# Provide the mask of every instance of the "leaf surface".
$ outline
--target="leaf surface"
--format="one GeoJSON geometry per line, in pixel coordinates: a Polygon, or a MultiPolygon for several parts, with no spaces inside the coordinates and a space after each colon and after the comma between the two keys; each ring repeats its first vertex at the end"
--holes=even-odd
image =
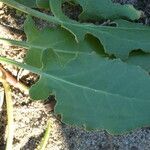
{"type": "Polygon", "coordinates": [[[36,0],[36,3],[38,8],[42,8],[49,9],[49,1],[47,0],[36,0]]]}
{"type": "MultiPolygon", "coordinates": [[[[66,63],[75,57],[76,57],[77,53],[90,53],[93,51],[97,52],[97,54],[101,56],[107,57],[109,56],[104,53],[103,47],[101,47],[99,43],[96,39],[89,36],[82,42],[78,43],[76,43],[73,37],[70,33],[65,30],[58,28],[60,29],[54,29],[46,28],[40,31],[35,25],[31,17],[28,17],[25,22],[24,27],[27,38],[27,42],[15,41],[5,39],[1,38],[0,39],[1,40],[5,42],[12,44],[10,45],[15,45],[24,47],[28,49],[25,61],[27,64],[41,68],[42,66],[42,60],[41,62],[42,53],[45,49],[50,48],[54,48],[54,52],[55,50],[61,57],[62,64],[66,63]],[[45,37],[49,37],[47,38],[45,40],[45,37]]],[[[149,72],[150,72],[150,54],[146,53],[138,52],[134,52],[124,61],[126,62],[133,65],[139,66],[143,69],[149,72]]]]}
{"type": "MultiPolygon", "coordinates": [[[[42,59],[41,61],[42,53],[43,51],[48,48],[54,48],[54,52],[55,50],[61,57],[62,64],[64,64],[73,59],[76,57],[77,53],[90,53],[93,51],[97,52],[97,54],[101,56],[107,57],[109,56],[104,53],[103,47],[101,47],[98,41],[97,42],[95,38],[89,36],[83,41],[79,43],[76,43],[72,35],[65,30],[58,28],[60,29],[54,29],[46,28],[42,30],[38,30],[30,16],[28,17],[24,24],[25,32],[27,36],[27,42],[15,41],[10,40],[2,38],[0,38],[0,40],[1,40],[5,42],[6,40],[7,44],[15,45],[27,48],[28,49],[25,61],[27,64],[41,68],[42,66],[42,59]],[[49,37],[47,38],[45,40],[45,37],[49,37]]],[[[146,53],[138,52],[134,52],[127,58],[129,59],[123,60],[126,62],[133,65],[139,66],[143,69],[149,72],[150,72],[150,54],[146,53]]]]}
{"type": "Polygon", "coordinates": [[[124,18],[128,18],[132,20],[135,20],[140,18],[141,14],[141,12],[137,10],[131,5],[122,5],[118,3],[114,3],[110,0],[71,0],[74,2],[81,5],[83,10],[82,14],[80,14],[80,19],[83,20],[98,20],[103,18],[104,19],[113,19],[124,18]]]}
{"type": "Polygon", "coordinates": [[[14,0],[24,5],[29,7],[34,8],[36,7],[36,0],[14,0]]]}
{"type": "Polygon", "coordinates": [[[80,54],[76,59],[71,61],[63,67],[60,64],[59,58],[57,54],[51,50],[45,50],[43,54],[43,68],[41,68],[40,79],[30,90],[31,98],[36,99],[43,99],[47,98],[49,94],[55,94],[57,99],[56,112],[62,114],[63,121],[70,124],[80,126],[85,125],[89,129],[106,129],[112,133],[120,133],[125,132],[138,127],[145,126],[149,125],[150,121],[149,117],[150,113],[150,91],[149,93],[150,85],[150,79],[148,74],[138,67],[137,67],[123,63],[119,60],[109,60],[94,54],[80,54]]]}
{"type": "MultiPolygon", "coordinates": [[[[41,67],[42,67],[41,57],[44,50],[48,48],[53,48],[59,55],[61,59],[62,64],[64,64],[68,62],[69,60],[74,58],[75,56],[76,58],[77,53],[90,53],[93,51],[97,51],[98,53],[102,53],[102,49],[99,44],[95,39],[90,36],[86,37],[87,38],[85,40],[78,43],[78,45],[74,39],[73,35],[72,35],[67,31],[61,28],[53,29],[48,28],[44,28],[42,31],[38,30],[33,21],[31,17],[28,17],[25,22],[24,27],[25,32],[27,37],[27,42],[29,49],[26,56],[25,61],[26,63],[40,68],[41,67]]],[[[104,54],[103,54],[101,55],[106,55],[104,54]]]]}
{"type": "MultiPolygon", "coordinates": [[[[13,7],[26,13],[40,18],[49,22],[53,22],[60,25],[70,31],[75,37],[76,41],[82,41],[85,37],[85,35],[90,34],[91,34],[100,40],[104,48],[106,53],[110,55],[114,55],[123,59],[126,59],[131,51],[133,50],[140,49],[144,51],[144,52],[148,52],[150,51],[149,46],[150,48],[149,38],[150,40],[150,28],[145,26],[141,28],[139,27],[134,28],[131,26],[127,27],[123,27],[99,26],[87,23],[81,23],[68,19],[62,12],[61,6],[63,1],[59,0],[49,0],[52,12],[54,13],[55,17],[44,14],[37,11],[21,5],[11,0],[0,0],[3,2],[13,7]]],[[[136,23],[135,26],[137,26],[136,23]]]]}
{"type": "Polygon", "coordinates": [[[146,53],[148,54],[140,52],[133,52],[130,56],[125,62],[126,62],[133,65],[140,66],[140,67],[148,72],[150,72],[150,54],[146,53]]]}
{"type": "Polygon", "coordinates": [[[58,54],[52,50],[48,49],[43,52],[43,68],[39,69],[39,68],[27,65],[10,60],[6,58],[0,57],[0,61],[3,62],[16,65],[29,70],[40,75],[41,76],[39,80],[30,90],[30,94],[32,98],[37,99],[42,99],[46,98],[50,94],[55,94],[57,99],[57,103],[56,107],[55,112],[62,114],[62,118],[64,122],[72,125],[83,126],[83,125],[88,129],[105,129],[111,133],[120,134],[131,130],[135,128],[147,126],[150,124],[150,91],[149,93],[150,85],[150,80],[149,75],[140,68],[130,65],[123,63],[119,60],[109,60],[103,57],[100,59],[99,55],[91,54],[80,54],[76,59],[71,61],[63,68],[60,64],[58,54]]]}
{"type": "MultiPolygon", "coordinates": [[[[42,67],[42,64],[41,59],[43,50],[47,49],[48,48],[52,48],[61,56],[61,60],[64,64],[75,57],[77,53],[90,53],[93,51],[102,56],[106,56],[108,55],[104,54],[103,49],[97,41],[96,43],[96,39],[89,36],[83,41],[76,43],[72,35],[65,30],[59,28],[55,29],[46,28],[42,30],[38,30],[33,21],[31,17],[28,17],[25,22],[24,27],[27,38],[27,44],[28,44],[30,48],[25,59],[25,62],[33,66],[42,67]],[[49,37],[47,38],[44,37],[49,37]],[[32,58],[37,58],[35,59],[32,58]]],[[[130,64],[139,66],[145,70],[149,72],[150,72],[150,54],[147,54],[139,52],[134,52],[124,61],[130,64]]],[[[130,25],[127,21],[118,20],[115,22],[121,26],[125,26],[126,24],[135,27],[131,22],[130,25]]],[[[143,26],[139,24],[136,26],[141,28],[143,27],[143,26]]]]}
{"type": "Polygon", "coordinates": [[[43,54],[43,68],[41,69],[28,65],[27,65],[10,60],[9,59],[0,57],[0,61],[3,62],[16,65],[29,70],[40,75],[40,79],[30,90],[30,95],[35,99],[41,99],[46,98],[50,94],[55,94],[57,99],[57,103],[55,111],[57,113],[61,113],[63,121],[66,123],[74,125],[83,126],[83,125],[88,129],[105,129],[111,133],[120,134],[131,130],[135,128],[147,126],[150,124],[150,99],[149,101],[150,96],[149,91],[150,87],[150,79],[148,74],[138,67],[133,66],[123,63],[119,60],[109,60],[102,57],[101,59],[94,54],[82,54],[74,60],[70,62],[63,68],[60,64],[58,55],[54,51],[50,50],[45,50],[43,54]],[[99,76],[94,75],[99,73],[99,76]]]}
{"type": "Polygon", "coordinates": [[[141,49],[145,52],[150,52],[150,48],[149,50],[150,44],[149,42],[150,38],[150,28],[146,26],[139,25],[132,23],[130,23],[126,21],[118,22],[117,27],[103,26],[97,26],[93,24],[81,23],[71,20],[65,16],[62,12],[61,8],[61,4],[62,4],[60,0],[50,0],[50,4],[52,12],[59,21],[62,27],[63,27],[71,32],[75,37],[77,41],[83,41],[84,38],[86,34],[91,34],[96,37],[100,40],[104,48],[106,53],[110,55],[114,55],[123,59],[126,59],[131,51],[137,49],[141,49]]]}
{"type": "MultiPolygon", "coordinates": [[[[140,18],[141,14],[141,12],[137,10],[131,5],[127,4],[128,5],[122,5],[118,3],[114,3],[110,0],[64,0],[61,2],[71,2],[69,1],[76,3],[74,4],[78,4],[82,7],[83,11],[80,15],[79,18],[82,20],[91,20],[108,19],[114,19],[127,18],[132,20],[136,20],[140,18]]],[[[48,9],[49,7],[49,0],[36,0],[37,6],[41,8],[45,8],[48,9]]]]}

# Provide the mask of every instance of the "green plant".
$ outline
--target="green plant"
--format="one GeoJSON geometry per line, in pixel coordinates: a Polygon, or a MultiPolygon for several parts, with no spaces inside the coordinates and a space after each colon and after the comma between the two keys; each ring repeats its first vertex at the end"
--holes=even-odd
{"type": "MultiPolygon", "coordinates": [[[[20,4],[12,0],[0,0],[8,5],[24,12],[28,14],[59,25],[56,29],[45,28],[41,32],[37,29],[30,15],[25,22],[25,30],[28,40],[25,42],[0,39],[19,46],[26,47],[28,50],[27,55],[25,59],[25,63],[16,62],[6,58],[0,57],[0,61],[16,65],[40,75],[40,78],[38,82],[30,88],[30,96],[34,99],[45,99],[51,94],[56,96],[57,102],[55,112],[62,114],[62,120],[67,123],[73,125],[84,126],[88,129],[105,129],[112,133],[122,133],[141,126],[148,126],[150,123],[149,114],[150,116],[150,91],[150,78],[148,73],[149,69],[150,46],[149,41],[150,29],[149,27],[124,20],[114,20],[116,27],[108,26],[96,25],[88,23],[81,23],[70,19],[63,14],[61,6],[64,1],[58,0],[49,0],[49,5],[54,16],[49,16],[47,15],[20,4]],[[140,49],[146,53],[132,51],[140,49]]],[[[102,16],[100,15],[92,18],[95,20],[103,18],[111,18],[111,19],[123,17],[134,20],[139,18],[141,13],[129,5],[125,6],[114,4],[110,1],[96,1],[92,3],[93,7],[100,3],[104,6],[109,3],[111,7],[109,11],[104,9],[103,7],[98,7],[98,10],[103,12],[102,16]],[[113,11],[116,15],[111,16],[113,11]],[[127,13],[129,8],[131,13],[127,13]],[[119,10],[116,14],[114,10],[119,10]]],[[[79,17],[84,20],[89,19],[88,16],[95,16],[95,9],[92,9],[90,5],[79,17]]],[[[78,3],[84,8],[84,1],[82,0],[72,1],[78,3]]],[[[92,1],[87,0],[88,4],[92,1]]]]}
{"type": "Polygon", "coordinates": [[[18,2],[29,7],[33,7],[31,8],[36,7],[36,0],[15,0],[18,2]]]}

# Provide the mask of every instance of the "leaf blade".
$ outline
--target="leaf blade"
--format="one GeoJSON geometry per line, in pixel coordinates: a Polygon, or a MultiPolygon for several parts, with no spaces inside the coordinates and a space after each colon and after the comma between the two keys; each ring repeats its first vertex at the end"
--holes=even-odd
{"type": "Polygon", "coordinates": [[[37,99],[46,98],[50,94],[56,94],[57,101],[56,110],[57,113],[61,113],[63,117],[63,121],[70,124],[81,126],[86,124],[87,128],[94,129],[100,128],[103,129],[107,129],[109,132],[118,134],[142,126],[147,126],[150,122],[149,117],[150,111],[149,109],[150,103],[149,99],[150,95],[149,93],[150,79],[148,74],[138,67],[133,66],[125,64],[118,60],[109,60],[105,58],[101,58],[94,54],[84,54],[79,55],[76,59],[72,61],[63,68],[59,67],[59,63],[54,63],[54,66],[48,67],[51,63],[45,56],[49,55],[48,59],[53,58],[55,62],[58,62],[57,57],[54,53],[46,50],[43,56],[43,60],[44,66],[41,71],[43,72],[41,77],[37,84],[32,87],[30,92],[32,99],[37,99]],[[37,91],[40,91],[42,89],[46,89],[46,93],[45,91],[41,98],[37,91]],[[95,76],[96,73],[99,76],[95,76]],[[141,112],[139,111],[145,109],[141,112]],[[90,63],[87,61],[90,60],[90,63]],[[80,63],[80,66],[77,65],[80,63]]]}
{"type": "Polygon", "coordinates": [[[106,53],[110,55],[114,55],[122,59],[127,59],[127,56],[128,58],[130,52],[137,49],[141,49],[145,52],[150,52],[149,48],[150,46],[149,42],[150,28],[146,26],[143,26],[139,25],[132,23],[126,22],[122,22],[127,25],[129,26],[121,25],[116,27],[104,26],[97,26],[93,24],[81,23],[71,20],[64,15],[61,9],[61,4],[62,4],[60,0],[49,0],[51,8],[52,11],[56,18],[60,20],[61,24],[62,28],[63,27],[72,33],[75,37],[76,41],[83,41],[86,34],[91,34],[100,40],[104,48],[106,53]]]}
{"type": "Polygon", "coordinates": [[[89,20],[87,19],[94,20],[98,20],[103,18],[104,19],[110,19],[127,18],[132,20],[136,20],[140,18],[141,14],[141,12],[137,10],[131,5],[122,5],[118,3],[114,3],[110,0],[77,0],[72,0],[76,3],[81,5],[83,9],[83,11],[80,15],[80,19],[83,20],[89,20]]]}

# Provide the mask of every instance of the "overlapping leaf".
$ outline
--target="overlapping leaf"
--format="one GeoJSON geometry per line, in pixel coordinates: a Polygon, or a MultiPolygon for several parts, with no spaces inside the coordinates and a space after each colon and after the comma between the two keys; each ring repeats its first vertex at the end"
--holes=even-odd
{"type": "MultiPolygon", "coordinates": [[[[29,49],[26,56],[25,61],[27,64],[38,67],[42,67],[42,63],[41,59],[43,51],[48,48],[53,48],[55,52],[59,53],[59,55],[61,59],[62,64],[64,64],[73,59],[76,57],[77,53],[91,53],[92,51],[96,51],[98,55],[105,56],[103,57],[109,56],[104,53],[104,52],[103,48],[96,39],[90,36],[86,37],[87,38],[83,41],[77,44],[74,39],[72,35],[65,30],[59,28],[55,29],[46,28],[40,31],[37,28],[34,24],[33,20],[29,16],[25,22],[25,24],[24,29],[27,36],[27,42],[23,43],[24,42],[15,41],[11,41],[6,39],[0,38],[0,40],[7,41],[13,45],[17,45],[25,47],[29,49]],[[47,38],[45,40],[45,37],[49,37],[47,38]]],[[[146,54],[141,52],[133,52],[128,59],[125,60],[125,62],[139,66],[146,70],[146,71],[150,72],[150,54],[146,54]]],[[[120,22],[120,26],[122,22],[117,21],[118,24],[120,22]]]]}
{"type": "Polygon", "coordinates": [[[147,126],[150,122],[149,118],[150,112],[150,99],[149,101],[150,95],[149,91],[150,87],[150,79],[148,74],[138,67],[127,65],[118,60],[109,60],[94,54],[81,54],[74,60],[73,60],[63,67],[60,64],[58,55],[51,50],[45,50],[43,56],[43,67],[41,70],[41,77],[39,81],[30,89],[30,94],[33,99],[42,99],[46,98],[50,94],[56,94],[57,101],[56,112],[62,114],[63,121],[67,123],[80,126],[84,125],[88,128],[92,129],[99,128],[106,129],[111,132],[118,133],[127,131],[141,126],[147,126]]]}
{"type": "MultiPolygon", "coordinates": [[[[76,58],[77,53],[90,53],[93,51],[97,51],[98,53],[102,53],[102,49],[99,44],[95,39],[90,36],[86,37],[86,39],[77,44],[72,35],[67,31],[59,28],[55,29],[46,28],[40,31],[38,30],[34,24],[33,19],[32,21],[31,17],[27,17],[29,18],[27,19],[24,26],[25,32],[27,36],[27,43],[29,46],[30,47],[25,60],[26,63],[34,66],[41,67],[42,67],[41,57],[43,50],[47,49],[48,48],[52,48],[59,54],[61,61],[63,64],[67,63],[71,58],[72,60],[75,56],[76,58]]],[[[104,55],[106,54],[101,54],[104,55]]]]}
{"type": "Polygon", "coordinates": [[[112,0],[71,0],[74,2],[81,5],[83,10],[82,14],[80,15],[80,19],[85,20],[98,20],[102,18],[107,19],[125,18],[130,18],[128,19],[134,20],[139,19],[141,15],[141,12],[136,10],[132,5],[122,5],[118,3],[113,3],[112,0]]]}
{"type": "MultiPolygon", "coordinates": [[[[47,49],[48,48],[54,48],[54,49],[61,57],[61,59],[62,63],[66,63],[71,59],[75,57],[77,53],[91,53],[92,51],[96,51],[99,55],[103,56],[107,56],[103,51],[103,49],[96,40],[96,39],[89,36],[83,41],[77,44],[74,39],[73,36],[66,31],[62,29],[53,29],[47,28],[40,31],[37,28],[34,24],[33,20],[29,16],[25,23],[25,32],[27,36],[28,41],[26,42],[28,43],[30,48],[28,52],[27,51],[27,56],[25,60],[27,64],[29,64],[34,66],[41,67],[42,66],[41,57],[43,50],[47,49]],[[47,38],[45,40],[45,37],[49,37],[47,38]]],[[[133,52],[129,58],[124,61],[128,63],[136,65],[141,67],[147,71],[150,72],[150,54],[146,54],[139,52],[133,52]]],[[[117,23],[121,26],[123,22],[124,24],[122,25],[125,25],[126,22],[125,22],[118,20],[117,23]]],[[[139,27],[142,28],[141,24],[139,27]]],[[[135,25],[131,24],[129,24],[133,26],[135,25]]]]}
{"type": "Polygon", "coordinates": [[[81,41],[82,41],[87,33],[91,34],[99,39],[104,47],[106,53],[110,55],[114,54],[116,56],[125,59],[133,49],[141,49],[146,52],[150,52],[150,48],[149,50],[150,44],[149,42],[150,38],[150,28],[145,26],[135,24],[135,28],[133,23],[125,22],[122,22],[122,24],[126,24],[126,26],[123,25],[115,27],[103,26],[98,26],[91,24],[82,24],[75,21],[69,19],[62,13],[61,6],[61,1],[59,0],[50,0],[50,4],[52,12],[54,13],[55,17],[60,20],[62,26],[74,34],[76,40],[81,41]]]}
{"type": "Polygon", "coordinates": [[[62,114],[63,121],[70,124],[80,126],[85,125],[89,129],[105,129],[112,133],[120,133],[125,132],[137,127],[146,126],[150,124],[149,116],[150,114],[150,95],[149,91],[150,87],[150,81],[149,74],[137,67],[123,63],[119,60],[109,60],[94,53],[79,53],[77,58],[69,62],[64,66],[61,65],[60,60],[59,53],[56,52],[50,49],[43,50],[42,58],[43,66],[42,68],[34,67],[32,65],[28,66],[10,61],[0,58],[0,60],[11,63],[32,71],[40,75],[40,79],[30,90],[31,98],[36,99],[43,99],[47,98],[51,94],[55,94],[57,99],[56,112],[62,114]]]}
{"type": "MultiPolygon", "coordinates": [[[[123,63],[119,60],[109,60],[106,58],[100,56],[102,55],[90,54],[91,49],[84,51],[85,46],[83,49],[84,53],[78,53],[78,57],[74,60],[70,61],[64,66],[62,67],[59,54],[60,49],[62,53],[64,50],[67,55],[70,50],[69,49],[73,46],[61,45],[53,51],[47,47],[52,47],[50,40],[51,38],[44,42],[40,41],[45,34],[49,30],[39,32],[32,23],[30,18],[26,23],[26,32],[28,36],[28,41],[32,45],[36,45],[44,48],[42,51],[41,63],[43,63],[43,68],[41,68],[40,79],[30,90],[30,94],[33,99],[43,99],[47,98],[51,94],[56,94],[57,103],[56,108],[56,112],[62,114],[63,121],[70,124],[75,125],[81,126],[85,125],[89,129],[95,129],[101,128],[106,129],[112,133],[122,133],[141,126],[146,126],[150,123],[149,118],[150,113],[149,109],[150,103],[149,99],[150,97],[149,91],[150,85],[150,79],[148,74],[138,67],[131,66],[123,63]],[[144,111],[140,112],[141,111],[144,107],[144,111]],[[42,88],[44,90],[41,94],[42,88]],[[28,24],[31,28],[28,28],[28,24]],[[98,119],[97,116],[101,116],[98,119]]],[[[63,31],[63,36],[67,33],[67,37],[72,37],[69,43],[74,43],[73,38],[67,31],[63,31]]],[[[55,41],[62,41],[61,39],[57,40],[53,39],[55,44],[60,45],[55,41]]],[[[49,32],[49,37],[54,36],[53,32],[49,32]]],[[[80,50],[75,48],[73,51],[75,52],[80,50]]],[[[31,52],[30,58],[33,58],[31,52]]],[[[60,37],[60,35],[55,37],[60,37]]],[[[85,43],[86,46],[88,43],[85,43]]]]}
{"type": "Polygon", "coordinates": [[[144,26],[142,29],[139,27],[133,28],[132,26],[124,27],[97,26],[92,24],[82,24],[78,22],[69,19],[62,13],[61,6],[61,0],[49,0],[52,11],[54,13],[55,17],[49,16],[30,9],[26,7],[26,8],[10,0],[0,0],[3,2],[16,8],[32,15],[46,20],[50,22],[54,22],[61,25],[72,33],[75,37],[77,41],[82,41],[87,33],[91,34],[99,39],[103,45],[106,53],[110,55],[112,55],[112,54],[116,56],[124,59],[128,57],[129,53],[130,52],[135,49],[141,49],[145,52],[149,52],[150,51],[149,47],[150,47],[149,39],[150,39],[149,33],[150,35],[150,28],[144,26]]]}
{"type": "MultiPolygon", "coordinates": [[[[127,18],[133,20],[139,19],[141,15],[141,12],[137,10],[131,5],[122,5],[118,3],[114,3],[110,0],[63,0],[63,2],[70,2],[70,1],[75,3],[81,5],[83,10],[82,14],[80,14],[80,19],[85,20],[89,20],[87,19],[94,20],[98,20],[103,18],[108,19],[125,18],[127,18]]],[[[27,6],[32,7],[46,8],[47,10],[49,7],[49,0],[15,0],[27,6]]]]}

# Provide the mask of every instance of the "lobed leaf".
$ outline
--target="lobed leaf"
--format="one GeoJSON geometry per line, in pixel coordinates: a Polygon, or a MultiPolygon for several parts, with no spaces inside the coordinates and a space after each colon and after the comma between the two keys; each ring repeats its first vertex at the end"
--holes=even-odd
{"type": "MultiPolygon", "coordinates": [[[[98,54],[105,57],[107,56],[104,52],[102,47],[100,45],[96,40],[96,39],[89,36],[83,41],[77,44],[74,40],[73,36],[68,32],[65,30],[59,28],[55,29],[46,28],[42,30],[38,30],[33,21],[31,17],[28,17],[25,22],[24,27],[27,38],[27,42],[29,49],[26,56],[25,61],[26,63],[31,65],[33,66],[42,67],[42,64],[41,59],[43,50],[44,50],[48,48],[52,48],[61,56],[61,60],[63,64],[67,63],[67,62],[75,57],[77,53],[90,53],[93,51],[97,52],[97,54],[98,54]],[[66,58],[66,54],[68,55],[68,59],[66,58]],[[44,37],[49,37],[47,38],[44,37]],[[62,52],[63,49],[63,54],[62,52]]],[[[146,54],[141,52],[134,52],[124,61],[130,64],[139,66],[149,72],[150,72],[150,54],[146,54]]],[[[116,22],[121,26],[122,20],[117,20],[116,22]]],[[[125,25],[125,21],[123,25],[125,25]]],[[[129,25],[134,25],[132,24],[131,24],[129,25]]],[[[142,27],[141,24],[140,27],[142,27]]]]}
{"type": "MultiPolygon", "coordinates": [[[[137,10],[131,5],[127,4],[128,5],[122,5],[118,3],[114,3],[110,0],[64,0],[61,2],[71,2],[69,1],[76,3],[74,4],[78,4],[82,7],[83,11],[82,14],[80,14],[79,18],[82,20],[91,20],[108,19],[112,19],[127,18],[132,20],[136,20],[140,18],[141,16],[141,12],[137,10]]],[[[36,3],[39,8],[44,8],[48,9],[49,7],[49,0],[36,0],[36,3]]]]}
{"type": "Polygon", "coordinates": [[[141,126],[147,126],[150,122],[149,118],[150,112],[150,100],[149,102],[150,94],[149,90],[150,88],[150,79],[148,74],[138,67],[133,66],[122,63],[120,60],[107,60],[109,59],[93,54],[79,54],[77,58],[71,61],[63,67],[60,64],[59,58],[59,54],[49,49],[44,51],[42,60],[43,64],[43,68],[41,68],[40,79],[30,90],[31,98],[36,99],[42,99],[47,98],[49,94],[55,94],[57,99],[56,113],[61,113],[63,121],[70,124],[80,126],[85,125],[89,129],[105,129],[112,133],[122,133],[141,126]]]}
{"type": "MultiPolygon", "coordinates": [[[[93,51],[97,52],[97,54],[102,56],[105,57],[109,57],[104,52],[103,48],[95,38],[90,36],[87,36],[85,40],[77,44],[74,40],[73,36],[67,31],[60,28],[52,29],[48,28],[44,28],[42,31],[38,30],[33,21],[31,17],[28,17],[25,22],[24,27],[27,38],[27,42],[16,41],[0,38],[0,40],[7,41],[7,45],[9,42],[11,45],[15,45],[27,48],[28,50],[26,55],[25,62],[30,65],[38,67],[42,67],[42,60],[41,62],[42,53],[45,49],[49,48],[53,48],[61,57],[62,64],[69,63],[67,62],[75,58],[77,54],[78,53],[90,53],[93,51]],[[45,40],[45,37],[49,37],[47,38],[45,40]]],[[[125,62],[138,66],[139,66],[150,73],[150,55],[145,53],[139,52],[132,52],[128,59],[125,60],[125,62]]]]}
{"type": "Polygon", "coordinates": [[[142,126],[148,126],[150,123],[149,117],[150,113],[150,100],[149,102],[150,94],[149,90],[150,86],[150,79],[148,74],[138,67],[137,67],[123,63],[119,60],[109,60],[103,57],[101,58],[93,53],[91,54],[80,54],[76,59],[71,61],[64,67],[61,66],[59,59],[59,55],[52,50],[48,49],[43,52],[42,63],[43,61],[43,68],[39,69],[39,68],[28,65],[23,64],[4,58],[0,57],[0,61],[16,65],[29,70],[40,75],[40,79],[30,90],[30,95],[35,99],[47,98],[48,94],[55,94],[57,99],[57,103],[55,111],[57,113],[61,113],[63,121],[73,125],[84,126],[88,129],[105,129],[111,133],[120,134],[142,126]]]}
{"type": "Polygon", "coordinates": [[[139,24],[131,23],[126,21],[118,22],[118,23],[117,27],[103,26],[97,26],[93,24],[81,23],[71,20],[65,16],[62,12],[61,7],[61,1],[59,0],[50,0],[50,4],[52,12],[59,21],[62,27],[63,27],[71,32],[75,37],[77,41],[82,41],[87,33],[92,35],[98,38],[101,42],[104,48],[106,53],[110,55],[114,55],[119,58],[126,59],[132,50],[141,49],[145,52],[150,52],[150,48],[149,50],[150,44],[149,42],[150,38],[150,28],[146,26],[143,26],[139,24]]]}
{"type": "Polygon", "coordinates": [[[34,8],[36,7],[36,0],[14,0],[24,5],[29,7],[34,8]]]}
{"type": "Polygon", "coordinates": [[[91,34],[100,40],[104,48],[106,53],[110,55],[114,55],[123,59],[126,59],[131,51],[133,50],[140,49],[144,51],[144,52],[148,52],[150,51],[149,46],[150,48],[149,40],[150,36],[150,28],[145,26],[141,28],[136,26],[140,26],[136,24],[135,23],[136,28],[133,28],[135,27],[129,25],[128,27],[122,27],[116,26],[118,27],[104,26],[97,26],[92,24],[86,23],[81,23],[71,20],[65,16],[62,12],[61,5],[61,0],[49,0],[52,11],[54,13],[55,17],[44,14],[37,11],[21,5],[17,3],[16,3],[12,0],[0,0],[1,1],[13,7],[31,15],[35,16],[50,22],[53,22],[60,25],[70,31],[75,37],[77,41],[82,41],[85,37],[86,34],[91,34]]]}
{"type": "Polygon", "coordinates": [[[80,19],[83,20],[93,20],[106,19],[110,19],[127,18],[132,20],[136,20],[140,18],[141,14],[141,12],[137,10],[131,5],[122,5],[118,3],[113,3],[112,0],[71,0],[74,2],[81,5],[83,10],[82,14],[80,14],[80,19]]]}
{"type": "Polygon", "coordinates": [[[41,57],[44,50],[48,48],[53,48],[59,55],[61,59],[62,64],[64,64],[66,63],[75,57],[76,57],[77,53],[91,53],[92,51],[96,51],[101,54],[104,55],[102,49],[97,41],[93,37],[89,36],[87,36],[85,40],[80,42],[79,41],[78,45],[74,39],[73,35],[72,35],[67,31],[61,28],[51,29],[47,27],[40,31],[41,30],[38,30],[33,21],[31,17],[28,17],[25,22],[24,26],[24,30],[26,34],[27,38],[27,42],[29,49],[26,56],[25,61],[26,63],[40,68],[41,67],[42,67],[41,57]]]}

